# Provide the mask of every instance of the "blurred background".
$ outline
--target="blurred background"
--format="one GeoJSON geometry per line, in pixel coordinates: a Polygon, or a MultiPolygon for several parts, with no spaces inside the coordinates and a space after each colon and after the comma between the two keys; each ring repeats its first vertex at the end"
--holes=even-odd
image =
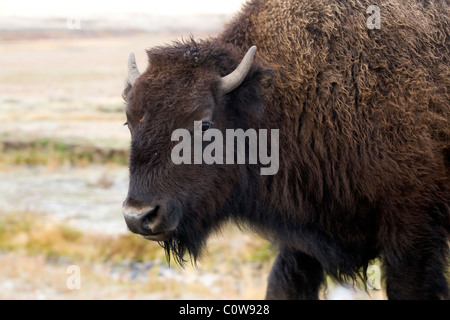
{"type": "MultiPolygon", "coordinates": [[[[163,249],[127,231],[121,211],[128,187],[128,152],[130,137],[125,122],[124,105],[121,96],[127,76],[127,58],[130,51],[135,52],[141,70],[145,70],[147,63],[145,50],[156,45],[162,45],[193,36],[198,39],[216,35],[240,8],[244,0],[211,1],[207,0],[102,1],[0,0],[0,299],[264,299],[268,274],[277,249],[252,233],[228,226],[209,242],[208,253],[196,268],[190,265],[184,270],[166,262],[163,249]],[[74,276],[78,276],[79,286],[71,285],[74,276]],[[74,275],[72,266],[76,266],[80,272],[74,275]]],[[[367,294],[340,287],[340,298],[367,298],[367,294]]],[[[324,295],[331,299],[337,291],[332,284],[324,295]]]]}

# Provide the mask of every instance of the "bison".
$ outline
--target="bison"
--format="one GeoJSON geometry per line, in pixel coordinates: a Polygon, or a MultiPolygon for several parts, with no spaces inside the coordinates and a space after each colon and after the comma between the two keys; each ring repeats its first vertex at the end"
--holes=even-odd
{"type": "MultiPolygon", "coordinates": [[[[138,70],[134,56],[130,54],[128,65],[129,77],[124,93],[127,123],[131,133],[129,168],[130,184],[122,212],[129,230],[153,241],[158,241],[181,265],[188,254],[193,262],[200,257],[208,237],[229,220],[254,230],[278,246],[279,251],[268,279],[267,299],[317,299],[326,273],[339,280],[356,279],[374,258],[381,260],[388,299],[445,299],[449,297],[447,279],[449,251],[450,217],[450,9],[447,0],[386,1],[378,6],[378,17],[370,16],[370,0],[250,0],[217,37],[202,40],[188,39],[148,50],[149,67],[142,75],[138,70]],[[261,164],[248,163],[174,163],[170,153],[179,143],[171,138],[176,129],[185,129],[192,135],[214,129],[221,131],[239,129],[279,129],[279,166],[275,175],[260,175],[261,164]],[[369,24],[372,18],[378,18],[378,28],[369,24]]],[[[206,148],[210,144],[203,140],[201,147],[206,148]]]]}

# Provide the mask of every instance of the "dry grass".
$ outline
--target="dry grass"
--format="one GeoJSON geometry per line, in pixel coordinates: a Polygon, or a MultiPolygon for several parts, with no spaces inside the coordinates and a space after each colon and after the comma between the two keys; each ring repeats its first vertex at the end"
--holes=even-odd
{"type": "Polygon", "coordinates": [[[0,159],[0,164],[5,165],[45,165],[49,166],[72,165],[82,167],[95,163],[98,164],[109,164],[126,165],[128,161],[129,151],[127,148],[116,148],[99,144],[95,145],[87,141],[76,141],[68,142],[56,139],[40,138],[36,140],[18,140],[18,136],[13,139],[4,137],[0,143],[0,151],[2,155],[0,159]]]}
{"type": "Polygon", "coordinates": [[[264,295],[266,280],[274,255],[273,249],[267,242],[249,235],[240,234],[236,228],[226,228],[223,235],[212,239],[205,260],[205,264],[199,263],[198,267],[188,267],[184,270],[174,265],[168,268],[162,248],[135,235],[129,234],[113,236],[83,232],[42,214],[33,212],[0,214],[0,298],[17,299],[25,298],[30,299],[182,299],[224,299],[262,299],[264,295]],[[69,265],[79,265],[82,275],[82,290],[68,290],[65,282],[69,276],[66,271],[69,265]],[[144,266],[149,264],[154,265],[137,273],[133,265],[144,266]],[[236,239],[230,242],[225,239],[236,239]]]}
{"type": "Polygon", "coordinates": [[[32,212],[22,212],[11,214],[1,214],[0,219],[0,250],[17,252],[34,255],[41,255],[49,259],[62,257],[81,262],[118,262],[124,260],[144,261],[148,260],[161,259],[165,256],[158,246],[150,246],[138,236],[127,234],[116,236],[88,233],[75,229],[67,224],[62,223],[40,213],[32,212]]]}

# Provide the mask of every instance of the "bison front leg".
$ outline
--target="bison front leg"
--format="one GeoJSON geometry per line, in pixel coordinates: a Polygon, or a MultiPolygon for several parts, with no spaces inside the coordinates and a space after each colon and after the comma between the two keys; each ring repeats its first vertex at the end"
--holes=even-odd
{"type": "Polygon", "coordinates": [[[389,250],[385,250],[383,259],[386,284],[387,297],[394,300],[403,299],[412,300],[449,299],[449,291],[446,278],[448,258],[448,244],[444,237],[441,239],[432,239],[434,240],[423,239],[408,250],[404,252],[399,252],[394,249],[389,250]]]}
{"type": "Polygon", "coordinates": [[[449,256],[448,232],[446,228],[448,221],[448,210],[446,204],[441,206],[437,205],[425,211],[417,208],[409,208],[395,214],[395,220],[391,218],[389,225],[381,227],[379,234],[383,248],[382,256],[387,295],[389,299],[421,300],[426,299],[449,299],[449,289],[447,283],[449,256]]]}
{"type": "Polygon", "coordinates": [[[266,299],[271,300],[292,300],[296,299],[317,300],[320,287],[324,280],[324,275],[322,267],[318,261],[311,257],[297,250],[285,248],[280,248],[280,252],[275,261],[269,276],[266,299]]]}

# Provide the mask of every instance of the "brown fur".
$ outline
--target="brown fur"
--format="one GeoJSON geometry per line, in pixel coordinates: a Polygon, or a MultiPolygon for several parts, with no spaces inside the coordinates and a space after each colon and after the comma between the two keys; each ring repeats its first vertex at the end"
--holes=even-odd
{"type": "Polygon", "coordinates": [[[389,298],[436,298],[449,296],[444,273],[448,260],[448,238],[450,226],[450,7],[446,1],[389,1],[381,5],[382,29],[369,30],[366,25],[368,1],[253,0],[246,5],[218,38],[197,42],[192,40],[149,50],[150,67],[132,88],[127,88],[129,122],[133,125],[130,165],[130,198],[149,203],[159,203],[168,220],[180,219],[173,240],[166,242],[166,247],[176,251],[181,259],[186,249],[196,257],[200,252],[208,235],[229,218],[252,227],[280,245],[280,252],[269,280],[268,298],[314,298],[322,281],[321,268],[338,278],[354,275],[372,259],[380,255],[384,263],[389,298]],[[210,107],[215,110],[214,123],[217,128],[257,128],[280,129],[280,169],[276,176],[260,177],[252,166],[174,166],[170,161],[170,134],[175,129],[188,126],[210,107]],[[258,47],[255,63],[243,85],[225,97],[218,90],[218,80],[236,67],[245,52],[252,44],[258,47]],[[137,123],[146,114],[144,124],[137,123]]]}

